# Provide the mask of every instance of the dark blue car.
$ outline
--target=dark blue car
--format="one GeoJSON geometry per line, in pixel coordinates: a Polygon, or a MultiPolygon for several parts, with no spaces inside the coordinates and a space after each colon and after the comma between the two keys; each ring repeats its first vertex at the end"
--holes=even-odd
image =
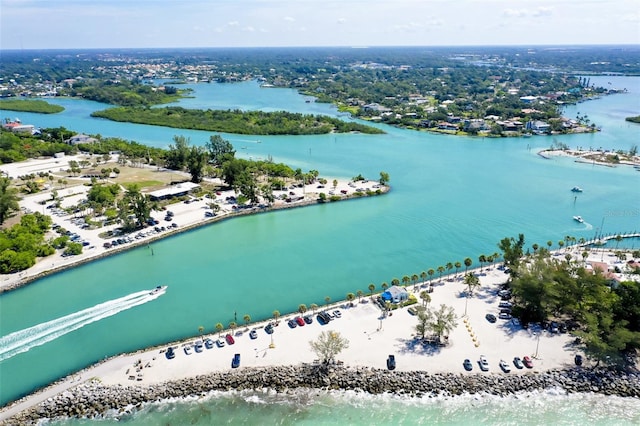
{"type": "Polygon", "coordinates": [[[240,354],[236,353],[233,358],[232,361],[232,365],[231,363],[232,368],[238,368],[240,364],[240,354]]]}

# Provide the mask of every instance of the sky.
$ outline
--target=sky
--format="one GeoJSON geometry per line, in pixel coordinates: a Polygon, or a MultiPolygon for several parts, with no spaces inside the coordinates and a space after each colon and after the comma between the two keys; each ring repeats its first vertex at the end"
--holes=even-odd
{"type": "Polygon", "coordinates": [[[0,0],[0,49],[128,48],[325,46],[407,46],[640,44],[640,2],[636,0],[0,0]]]}

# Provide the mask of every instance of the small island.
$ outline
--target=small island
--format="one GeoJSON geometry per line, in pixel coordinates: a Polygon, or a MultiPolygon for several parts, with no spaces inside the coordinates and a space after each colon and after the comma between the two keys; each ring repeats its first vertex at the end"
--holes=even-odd
{"type": "Polygon", "coordinates": [[[638,116],[634,116],[625,118],[625,121],[631,122],[633,123],[640,124],[640,115],[638,116]]]}
{"type": "Polygon", "coordinates": [[[371,134],[381,134],[385,132],[375,127],[340,120],[327,116],[295,113],[283,111],[272,112],[231,110],[195,110],[178,107],[151,108],[122,106],[94,112],[90,115],[94,117],[105,118],[113,121],[162,126],[185,129],[201,130],[239,134],[262,135],[304,135],[357,132],[371,134]]]}
{"type": "Polygon", "coordinates": [[[9,100],[4,100],[0,101],[0,109],[15,111],[48,114],[54,114],[64,111],[64,107],[57,105],[51,104],[43,100],[25,100],[11,99],[9,100]]]}

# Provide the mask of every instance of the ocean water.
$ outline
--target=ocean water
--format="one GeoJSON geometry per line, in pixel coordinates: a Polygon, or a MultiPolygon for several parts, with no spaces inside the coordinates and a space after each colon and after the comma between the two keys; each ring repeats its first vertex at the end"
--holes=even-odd
{"type": "MultiPolygon", "coordinates": [[[[376,285],[442,265],[498,251],[498,240],[524,232],[528,245],[561,240],[567,235],[592,239],[596,234],[640,230],[639,172],[630,167],[611,168],[577,163],[568,158],[542,159],[536,152],[551,145],[553,137],[489,139],[450,137],[384,127],[386,135],[335,135],[276,137],[224,135],[235,145],[239,155],[248,158],[272,158],[306,170],[317,169],[322,176],[346,178],[360,174],[375,180],[382,169],[391,175],[392,192],[385,196],[244,217],[208,226],[153,243],[153,256],[146,246],[50,276],[0,297],[0,338],[10,340],[17,352],[0,362],[0,406],[107,356],[196,335],[200,324],[210,333],[217,322],[228,323],[249,313],[254,321],[270,317],[273,310],[294,311],[300,303],[323,303],[326,296],[336,301],[372,283],[376,285]],[[169,285],[166,295],[126,309],[128,297],[161,284],[169,285]],[[69,319],[81,311],[86,324],[76,329],[69,319]],[[107,303],[117,313],[103,318],[97,307],[107,303]],[[43,345],[35,331],[59,334],[43,345]],[[585,189],[577,197],[569,189],[577,185],[585,189]],[[576,213],[586,219],[583,225],[571,220],[576,213]]],[[[566,107],[566,116],[585,113],[604,130],[598,134],[557,136],[558,140],[574,146],[627,150],[640,139],[640,127],[624,122],[626,116],[635,115],[640,101],[640,78],[603,77],[618,87],[626,87],[630,92],[566,107]]],[[[87,133],[122,137],[155,146],[168,146],[174,134],[187,135],[194,144],[203,144],[212,133],[110,122],[89,117],[92,111],[106,107],[94,102],[55,98],[67,111],[57,115],[18,114],[22,121],[41,127],[61,126],[87,133]]],[[[261,89],[255,82],[225,85],[209,84],[193,85],[195,99],[184,100],[186,106],[218,108],[269,108],[337,115],[330,105],[305,102],[303,97],[288,89],[261,89]]],[[[201,403],[176,404],[171,412],[178,416],[220,404],[226,416],[242,416],[243,396],[223,394],[201,403]]],[[[336,418],[332,413],[347,413],[355,408],[329,395],[308,399],[310,419],[336,418]]],[[[353,402],[363,413],[353,417],[355,423],[385,404],[355,397],[353,402]]],[[[264,415],[290,406],[273,401],[250,406],[264,415]]],[[[558,413],[570,410],[573,397],[552,398],[558,413]]],[[[136,424],[155,424],[153,408],[135,417],[136,424]]],[[[419,423],[422,417],[409,417],[406,424],[419,423]]],[[[163,403],[157,410],[170,410],[163,403]]],[[[6,117],[17,113],[0,111],[6,117]]],[[[306,411],[296,405],[292,410],[306,411]]]]}
{"type": "MultiPolygon", "coordinates": [[[[361,393],[341,391],[296,390],[285,394],[264,390],[241,392],[216,392],[203,397],[149,404],[137,413],[124,415],[112,413],[96,422],[103,425],[122,424],[143,425],[186,425],[239,424],[256,425],[260,424],[281,425],[427,425],[432,424],[455,425],[487,424],[496,425],[637,425],[640,421],[640,400],[587,394],[568,395],[551,390],[542,392],[533,392],[503,397],[487,395],[465,395],[453,397],[414,397],[383,395],[369,395],[361,393]]],[[[57,426],[74,426],[94,424],[97,420],[77,419],[67,419],[48,423],[57,426]]]]}

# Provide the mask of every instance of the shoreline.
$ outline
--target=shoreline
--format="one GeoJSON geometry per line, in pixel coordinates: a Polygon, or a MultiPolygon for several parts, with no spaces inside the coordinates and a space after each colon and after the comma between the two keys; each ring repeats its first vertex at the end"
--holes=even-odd
{"type": "Polygon", "coordinates": [[[389,394],[407,397],[454,397],[466,394],[487,394],[499,396],[515,395],[524,392],[556,388],[569,394],[584,393],[631,398],[640,398],[640,375],[636,373],[624,373],[603,369],[594,370],[578,368],[554,370],[533,374],[504,376],[497,380],[495,375],[463,375],[452,373],[429,374],[422,371],[396,372],[373,368],[300,364],[295,366],[287,366],[245,369],[228,372],[219,372],[142,387],[137,386],[103,385],[97,380],[85,383],[45,401],[38,405],[0,421],[1,425],[18,424],[34,424],[43,419],[68,418],[100,418],[108,412],[116,411],[120,414],[130,414],[142,408],[146,404],[206,395],[216,391],[271,390],[280,393],[288,393],[296,389],[314,389],[320,391],[342,390],[373,394],[389,394]]]}
{"type": "MultiPolygon", "coordinates": [[[[69,400],[69,395],[80,389],[78,398],[85,398],[87,389],[96,389],[95,395],[103,395],[109,401],[96,400],[96,406],[123,409],[144,402],[158,401],[167,398],[167,393],[154,393],[165,386],[181,389],[179,393],[171,396],[184,397],[214,390],[230,390],[228,378],[219,385],[202,388],[202,381],[212,377],[243,378],[237,389],[309,387],[320,389],[352,389],[374,393],[395,392],[408,395],[418,389],[423,393],[434,392],[431,388],[420,388],[435,380],[439,390],[443,380],[456,384],[448,391],[452,396],[464,392],[492,392],[485,384],[510,384],[504,388],[497,388],[500,395],[512,393],[526,383],[522,390],[554,386],[558,374],[572,377],[568,384],[583,383],[575,392],[594,392],[640,397],[640,374],[636,372],[615,377],[605,367],[598,370],[611,380],[611,386],[601,386],[601,377],[595,372],[596,382],[571,376],[577,371],[592,373],[597,364],[588,361],[580,368],[573,366],[573,354],[582,353],[570,334],[553,334],[534,327],[525,330],[514,321],[502,321],[491,325],[483,316],[499,305],[497,291],[508,277],[496,266],[468,270],[479,275],[482,285],[473,297],[464,297],[464,285],[457,274],[405,286],[415,295],[432,287],[433,306],[443,303],[453,307],[460,314],[458,324],[450,334],[449,344],[442,347],[424,344],[414,332],[414,320],[407,308],[398,308],[386,317],[368,294],[352,304],[344,299],[317,309],[332,312],[340,310],[341,318],[324,325],[312,324],[294,329],[287,327],[287,320],[299,316],[298,312],[281,313],[269,346],[269,337],[263,329],[273,318],[239,326],[235,331],[235,344],[188,353],[185,348],[193,348],[194,343],[209,338],[215,341],[230,330],[208,333],[112,356],[86,367],[43,387],[0,408],[0,424],[17,416],[57,415],[59,407],[49,413],[50,405],[64,407],[89,407],[82,399],[69,400]],[[338,355],[339,361],[330,368],[349,371],[350,382],[320,380],[317,373],[311,379],[293,384],[269,382],[270,371],[305,371],[322,367],[306,343],[325,330],[335,330],[348,337],[351,348],[338,355]],[[530,354],[534,361],[534,367],[503,373],[498,367],[498,360],[530,354]],[[490,372],[464,371],[461,364],[464,358],[475,360],[481,355],[486,355],[492,367],[490,372]],[[396,371],[389,372],[384,369],[386,356],[395,353],[398,364],[396,371]],[[242,365],[238,370],[230,369],[229,361],[234,352],[242,354],[242,365]],[[173,347],[177,355],[174,360],[166,357],[166,347],[173,347]],[[248,330],[254,328],[258,333],[257,340],[249,339],[248,330]],[[391,377],[391,385],[380,385],[380,377],[391,377]],[[132,395],[137,402],[131,404],[132,395]]],[[[591,261],[599,261],[602,252],[593,250],[591,261]]],[[[577,260],[581,254],[578,250],[570,252],[577,260]]],[[[98,412],[70,414],[96,416],[98,412]]]]}
{"type": "Polygon", "coordinates": [[[157,241],[205,226],[243,216],[261,214],[275,211],[306,207],[321,204],[325,204],[367,198],[387,194],[392,188],[388,185],[384,185],[379,188],[382,193],[378,194],[374,193],[370,195],[365,192],[357,196],[353,193],[341,194],[339,200],[332,201],[328,200],[323,201],[318,198],[314,199],[306,199],[290,203],[276,203],[264,208],[255,207],[234,211],[224,214],[219,214],[213,217],[191,221],[175,229],[143,239],[134,241],[128,244],[114,248],[104,249],[94,255],[78,258],[59,266],[46,269],[40,272],[28,274],[29,269],[33,268],[41,262],[47,261],[47,258],[39,258],[35,265],[28,269],[17,273],[0,275],[9,281],[13,277],[18,276],[18,278],[7,284],[0,282],[0,294],[18,289],[40,279],[66,270],[77,266],[82,265],[124,252],[157,241]]]}

